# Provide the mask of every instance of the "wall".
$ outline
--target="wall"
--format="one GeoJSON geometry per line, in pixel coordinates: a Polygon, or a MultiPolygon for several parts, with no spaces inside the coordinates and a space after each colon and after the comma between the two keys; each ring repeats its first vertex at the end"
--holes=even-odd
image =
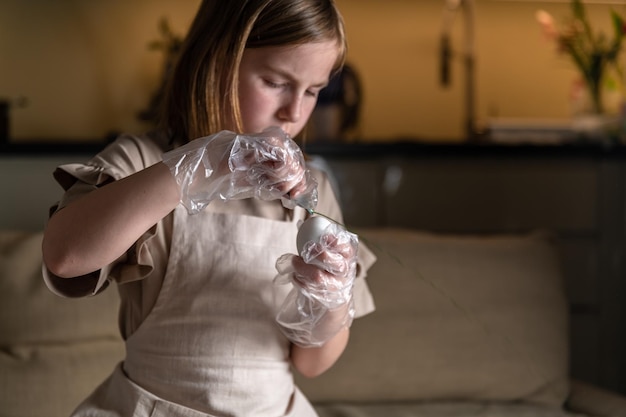
{"type": "MultiPolygon", "coordinates": [[[[161,53],[147,50],[147,43],[158,38],[157,23],[162,16],[168,17],[175,31],[185,33],[200,0],[92,0],[88,1],[2,0],[0,6],[0,96],[15,102],[22,96],[29,100],[25,107],[13,106],[11,113],[11,136],[16,140],[41,139],[98,140],[112,131],[141,131],[147,127],[136,120],[136,113],[144,108],[160,77],[161,53]]],[[[432,0],[337,0],[346,20],[351,48],[349,58],[359,71],[364,82],[364,103],[360,136],[364,141],[415,138],[459,141],[463,136],[463,73],[459,57],[455,60],[451,87],[443,88],[439,85],[438,49],[444,1],[432,0]]],[[[554,48],[543,39],[534,17],[535,11],[541,7],[558,16],[567,14],[568,5],[550,2],[512,2],[492,0],[476,0],[477,74],[477,116],[481,124],[491,117],[556,119],[569,117],[568,90],[575,73],[569,62],[555,53],[554,48]]],[[[587,5],[594,25],[610,29],[607,5],[587,5]]],[[[458,18],[453,27],[453,45],[457,50],[462,44],[463,22],[458,18]]],[[[626,5],[612,6],[626,14],[626,5]]]]}
{"type": "Polygon", "coordinates": [[[162,16],[167,16],[175,30],[183,33],[189,25],[199,3],[197,0],[92,0],[88,1],[74,0],[34,0],[26,2],[19,0],[1,0],[0,5],[0,95],[13,100],[22,96],[28,100],[26,107],[14,108],[11,115],[13,138],[57,138],[69,140],[101,139],[111,131],[121,130],[138,131],[146,127],[136,120],[136,114],[146,106],[151,93],[159,81],[162,56],[160,52],[147,50],[148,42],[159,38],[157,23],[162,16]]]}

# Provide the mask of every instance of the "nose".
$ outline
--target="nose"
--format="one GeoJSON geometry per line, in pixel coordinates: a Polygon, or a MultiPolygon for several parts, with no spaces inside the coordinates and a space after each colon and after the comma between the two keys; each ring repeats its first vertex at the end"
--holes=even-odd
{"type": "Polygon", "coordinates": [[[281,106],[278,111],[277,115],[281,122],[293,123],[297,123],[300,119],[302,115],[302,98],[298,95],[293,95],[286,100],[281,106]]]}

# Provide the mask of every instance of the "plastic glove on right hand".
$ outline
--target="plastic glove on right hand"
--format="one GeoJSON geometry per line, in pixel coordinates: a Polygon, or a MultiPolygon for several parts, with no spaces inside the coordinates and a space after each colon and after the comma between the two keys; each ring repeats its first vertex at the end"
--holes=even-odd
{"type": "Polygon", "coordinates": [[[280,199],[285,207],[293,209],[297,205],[313,210],[317,203],[317,183],[305,166],[304,158],[298,145],[279,128],[273,127],[258,134],[240,135],[230,131],[222,131],[214,135],[194,140],[163,155],[163,162],[168,166],[181,190],[181,202],[191,214],[199,212],[212,201],[217,200],[227,201],[232,199],[257,198],[264,200],[280,199]]]}

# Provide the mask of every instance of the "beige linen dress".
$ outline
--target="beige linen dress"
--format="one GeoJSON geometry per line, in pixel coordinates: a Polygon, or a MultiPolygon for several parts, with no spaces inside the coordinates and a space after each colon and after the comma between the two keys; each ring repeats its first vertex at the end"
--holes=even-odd
{"type": "MultiPolygon", "coordinates": [[[[315,411],[294,384],[289,364],[289,341],[283,336],[274,320],[277,310],[291,287],[273,285],[276,258],[285,253],[294,253],[298,221],[304,219],[306,213],[303,209],[285,210],[278,201],[268,202],[253,199],[228,202],[215,202],[198,214],[189,215],[181,204],[171,214],[149,231],[117,262],[93,274],[77,280],[56,278],[45,271],[44,278],[51,289],[59,294],[76,296],[88,293],[84,283],[91,282],[90,294],[104,289],[109,281],[117,281],[121,298],[120,325],[126,344],[126,358],[103,384],[77,408],[73,416],[256,416],[316,416],[315,411]]],[[[163,151],[167,150],[164,138],[156,134],[143,137],[123,136],[88,163],[62,166],[55,176],[69,190],[61,201],[60,208],[89,190],[128,175],[160,161],[163,151]]],[[[365,270],[375,261],[373,256],[362,244],[359,249],[360,271],[354,291],[357,317],[373,311],[373,301],[363,278],[365,270]]],[[[314,172],[319,182],[320,211],[340,220],[338,205],[323,174],[314,172]]]]}

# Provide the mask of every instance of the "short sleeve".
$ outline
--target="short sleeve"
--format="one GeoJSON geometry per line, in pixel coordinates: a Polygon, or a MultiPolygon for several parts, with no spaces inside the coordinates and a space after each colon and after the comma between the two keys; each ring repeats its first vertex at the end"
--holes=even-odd
{"type": "Polygon", "coordinates": [[[364,243],[359,242],[357,271],[357,275],[353,289],[353,295],[355,302],[355,308],[356,312],[355,317],[361,317],[375,311],[375,303],[366,281],[367,272],[376,261],[376,257],[364,243]]]}
{"type": "MultiPolygon", "coordinates": [[[[163,146],[152,137],[138,137],[123,135],[86,163],[75,163],[58,166],[53,175],[65,192],[60,201],[51,207],[50,215],[63,208],[78,198],[102,186],[130,175],[160,161],[163,150],[163,146]]],[[[94,295],[106,288],[110,281],[127,282],[143,279],[154,270],[154,251],[161,250],[152,246],[162,243],[165,239],[154,239],[160,229],[164,229],[162,224],[157,224],[141,236],[135,244],[123,255],[115,261],[99,270],[84,276],[73,278],[63,278],[52,275],[44,265],[42,269],[44,281],[50,290],[57,295],[68,297],[78,297],[94,295]]]]}

